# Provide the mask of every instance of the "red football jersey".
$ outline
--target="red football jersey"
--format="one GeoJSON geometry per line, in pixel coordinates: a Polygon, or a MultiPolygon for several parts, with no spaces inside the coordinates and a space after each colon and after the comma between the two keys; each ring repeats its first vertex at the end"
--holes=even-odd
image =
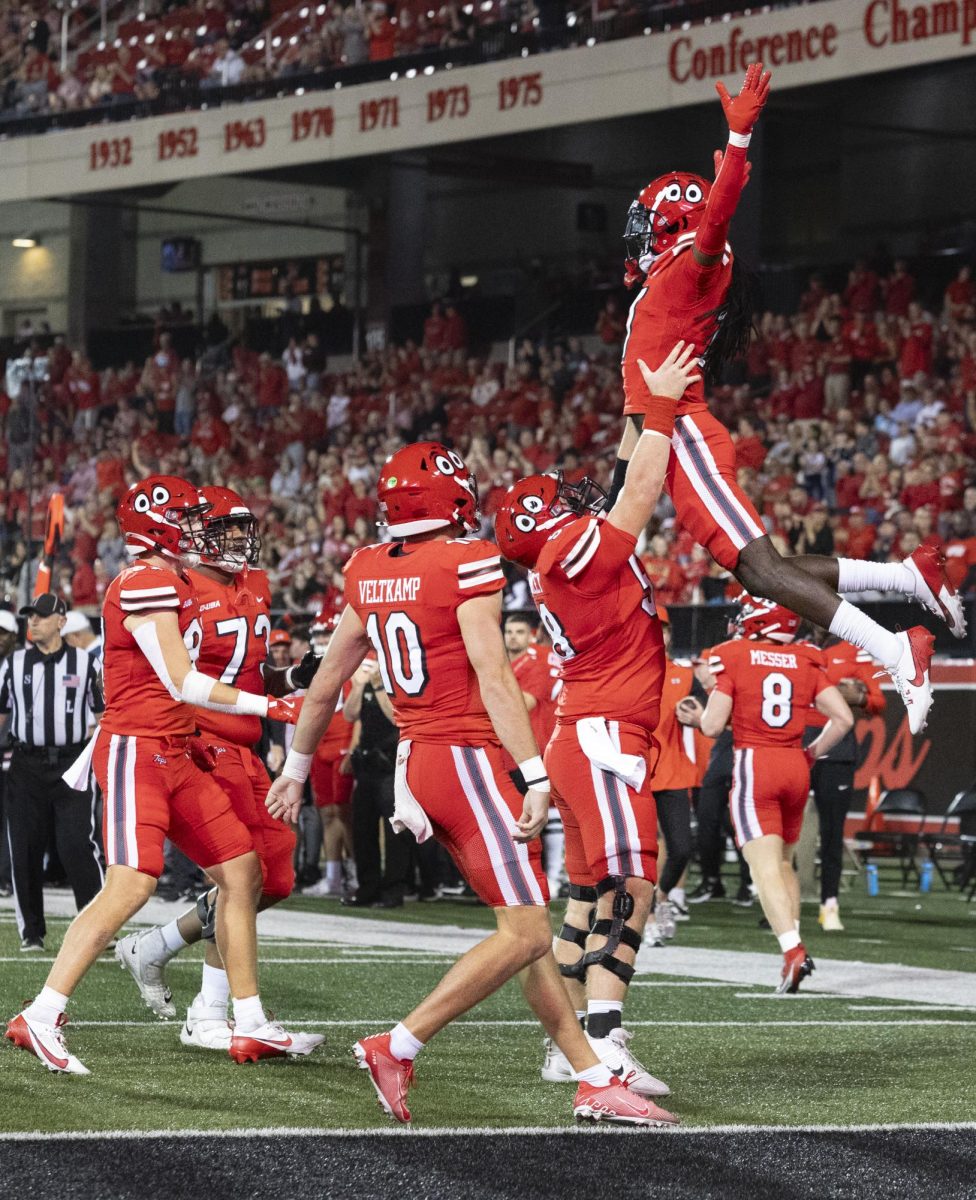
{"type": "MultiPolygon", "coordinates": [[[[652,266],[630,309],[622,358],[625,413],[642,412],[647,391],[637,363],[642,358],[653,370],[661,364],[679,340],[693,342],[698,356],[703,355],[718,327],[716,312],[724,301],[731,280],[733,256],[728,244],[720,263],[705,268],[695,261],[690,239],[662,255],[652,266]]],[[[688,388],[677,406],[677,414],[682,415],[706,409],[703,384],[701,380],[688,388]]]]}
{"type": "Polygon", "coordinates": [[[560,672],[558,656],[546,646],[530,644],[522,654],[512,662],[512,669],[522,691],[535,699],[536,703],[529,715],[534,735],[541,751],[546,747],[555,727],[556,696],[560,688],[560,672]]]}
{"type": "Polygon", "coordinates": [[[345,566],[345,597],[364,624],[377,656],[385,689],[390,695],[401,736],[420,741],[474,746],[499,743],[482,700],[479,685],[462,640],[457,610],[467,600],[501,591],[505,581],[497,546],[479,539],[437,539],[428,542],[371,545],[357,550],[345,566]]]}
{"type": "Polygon", "coordinates": [[[694,680],[692,667],[669,660],[663,682],[660,722],[655,734],[660,750],[650,785],[652,791],[682,790],[694,787],[698,785],[697,745],[693,728],[678,723],[675,711],[678,703],[691,694],[694,680]]]}
{"type": "Polygon", "coordinates": [[[719,659],[722,669],[717,677],[716,689],[732,698],[732,728],[734,745],[738,748],[761,748],[767,746],[799,748],[810,717],[810,709],[819,694],[832,685],[825,673],[822,652],[808,643],[779,644],[771,641],[741,639],[720,644],[711,651],[711,660],[719,659]]]}
{"type": "MultiPolygon", "coordinates": [[[[242,571],[229,582],[218,581],[197,570],[187,569],[186,574],[197,600],[197,619],[183,632],[187,646],[198,644],[197,669],[221,682],[248,692],[263,695],[265,690],[262,668],[267,659],[270,628],[270,590],[265,572],[258,570],[242,571]]],[[[219,712],[201,708],[195,710],[197,726],[201,732],[234,744],[253,747],[260,741],[262,730],[260,717],[250,715],[219,712]]]]}
{"type": "MultiPolygon", "coordinates": [[[[864,683],[867,689],[865,715],[874,715],[883,711],[887,703],[877,677],[879,667],[867,653],[847,642],[838,640],[821,649],[826,675],[829,682],[835,685],[848,678],[858,679],[864,683]]],[[[808,726],[821,727],[827,724],[827,717],[815,710],[808,715],[808,726]]]]}
{"type": "Polygon", "coordinates": [[[562,686],[557,697],[556,720],[564,724],[594,716],[633,723],[653,732],[658,722],[665,662],[662,634],[650,583],[636,555],[636,539],[600,517],[582,517],[566,525],[545,544],[529,580],[533,598],[561,663],[562,686]]]}
{"type": "MultiPolygon", "coordinates": [[[[198,619],[195,595],[188,580],[173,571],[137,562],[117,576],[108,586],[103,606],[103,676],[106,707],[100,725],[103,730],[125,736],[161,736],[192,733],[196,727],[196,709],[173,699],[132,635],[124,626],[126,617],[163,610],[176,612],[183,635],[198,619]]],[[[196,652],[190,649],[191,662],[196,652]]]]}

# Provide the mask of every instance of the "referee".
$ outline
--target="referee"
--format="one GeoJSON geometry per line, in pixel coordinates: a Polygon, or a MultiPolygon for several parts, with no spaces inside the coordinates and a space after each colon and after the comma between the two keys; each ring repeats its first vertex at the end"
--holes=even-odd
{"type": "Polygon", "coordinates": [[[103,706],[94,662],[85,650],[66,646],[60,634],[67,614],[64,601],[52,593],[42,593],[19,612],[27,618],[32,645],[17,650],[0,665],[0,731],[9,719],[13,750],[6,786],[7,823],[16,909],[23,951],[43,950],[46,930],[43,907],[43,859],[52,835],[80,911],[100,889],[104,882],[94,822],[92,795],[73,790],[60,777],[83,748],[103,706]]]}

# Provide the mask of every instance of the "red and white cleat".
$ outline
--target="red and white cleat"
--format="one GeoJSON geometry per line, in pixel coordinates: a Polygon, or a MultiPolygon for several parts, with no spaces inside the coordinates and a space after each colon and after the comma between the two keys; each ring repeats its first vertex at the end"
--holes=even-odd
{"type": "Polygon", "coordinates": [[[680,1123],[678,1117],[656,1105],[651,1101],[633,1092],[621,1083],[615,1081],[608,1086],[596,1087],[585,1082],[580,1082],[574,1101],[573,1114],[579,1120],[654,1127],[676,1126],[680,1123]]]}
{"type": "Polygon", "coordinates": [[[230,1041],[229,1054],[237,1063],[254,1062],[267,1058],[302,1056],[310,1054],[324,1041],[324,1035],[288,1032],[276,1021],[268,1021],[257,1029],[246,1033],[234,1031],[230,1041]]]}
{"type": "Polygon", "coordinates": [[[801,981],[813,973],[815,965],[802,943],[784,955],[784,964],[781,975],[781,980],[776,989],[777,994],[794,994],[798,991],[801,981]]]}
{"type": "Polygon", "coordinates": [[[355,1043],[353,1052],[360,1068],[368,1072],[381,1107],[390,1116],[401,1123],[410,1123],[411,1115],[406,1105],[406,1097],[414,1075],[413,1062],[396,1058],[390,1050],[391,1033],[383,1033],[363,1038],[355,1043]]]}
{"type": "Polygon", "coordinates": [[[953,636],[960,639],[965,637],[967,628],[963,605],[957,591],[946,576],[944,555],[933,546],[921,546],[902,562],[915,577],[915,598],[927,609],[945,622],[953,636]]]}
{"type": "Polygon", "coordinates": [[[929,674],[929,670],[934,648],[934,636],[922,626],[916,626],[895,635],[902,644],[902,654],[897,664],[887,671],[905,704],[911,733],[916,735],[925,728],[933,697],[929,674]]]}
{"type": "Polygon", "coordinates": [[[74,1056],[67,1049],[64,1038],[63,1029],[68,1020],[63,1013],[54,1026],[29,1019],[26,1013],[22,1012],[8,1022],[5,1036],[16,1046],[33,1053],[51,1072],[87,1075],[91,1072],[74,1056]]]}

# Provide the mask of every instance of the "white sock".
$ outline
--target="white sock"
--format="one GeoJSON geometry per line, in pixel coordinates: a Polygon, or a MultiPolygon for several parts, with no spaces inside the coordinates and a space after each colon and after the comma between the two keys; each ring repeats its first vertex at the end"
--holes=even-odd
{"type": "Polygon", "coordinates": [[[838,558],[838,593],[858,593],[867,591],[892,592],[915,596],[915,576],[910,569],[900,562],[892,563],[880,563],[838,558]]]}
{"type": "Polygon", "coordinates": [[[831,897],[824,900],[822,907],[826,909],[838,909],[838,899],[835,897],[831,897]]]}
{"type": "Polygon", "coordinates": [[[887,669],[894,667],[901,656],[902,644],[895,634],[885,629],[848,602],[842,599],[831,621],[829,629],[832,634],[863,649],[887,669]]]}
{"type": "Polygon", "coordinates": [[[781,949],[784,955],[801,944],[801,940],[798,932],[794,931],[789,931],[778,936],[778,941],[781,949]]]}
{"type": "Polygon", "coordinates": [[[669,899],[683,909],[686,905],[686,893],[684,888],[676,887],[669,892],[669,899]]]}
{"type": "Polygon", "coordinates": [[[607,1066],[602,1062],[577,1073],[577,1079],[595,1087],[607,1087],[615,1080],[607,1066]]]}
{"type": "Polygon", "coordinates": [[[68,1001],[68,997],[45,985],[36,998],[24,1011],[27,1017],[40,1023],[51,1025],[55,1025],[59,1017],[65,1012],[68,1001]]]}
{"type": "Polygon", "coordinates": [[[173,920],[166,925],[158,928],[158,932],[165,948],[167,958],[171,957],[183,949],[189,944],[182,935],[178,926],[178,920],[173,920]]]}
{"type": "Polygon", "coordinates": [[[413,1061],[420,1051],[424,1048],[424,1044],[414,1037],[402,1023],[398,1023],[390,1033],[390,1050],[394,1057],[402,1061],[413,1061]]]}
{"type": "Polygon", "coordinates": [[[795,929],[798,935],[800,931],[800,919],[796,919],[794,922],[795,929]]]}
{"type": "Polygon", "coordinates": [[[266,1023],[267,1019],[265,1015],[259,994],[242,999],[233,998],[233,1013],[236,1033],[247,1033],[255,1030],[266,1023]]]}
{"type": "Polygon", "coordinates": [[[623,1005],[623,1001],[601,1000],[589,1000],[587,1006],[587,1016],[597,1013],[603,1013],[622,1012],[623,1005]]]}
{"type": "Polygon", "coordinates": [[[341,861],[334,861],[328,860],[325,865],[325,879],[328,890],[333,891],[337,891],[341,889],[342,873],[342,868],[341,861]]]}
{"type": "Polygon", "coordinates": [[[622,1025],[622,1015],[623,1001],[599,1000],[589,1000],[587,1007],[587,1028],[592,1038],[597,1039],[608,1037],[611,1032],[622,1025]]]}
{"type": "Polygon", "coordinates": [[[229,997],[229,983],[225,969],[210,966],[206,961],[203,965],[201,992],[206,1007],[226,1007],[229,997]]]}

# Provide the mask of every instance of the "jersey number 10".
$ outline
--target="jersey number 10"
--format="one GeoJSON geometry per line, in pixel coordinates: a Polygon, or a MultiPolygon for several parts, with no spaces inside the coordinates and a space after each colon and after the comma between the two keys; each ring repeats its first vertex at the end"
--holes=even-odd
{"type": "Polygon", "coordinates": [[[381,624],[379,616],[374,612],[367,619],[365,628],[368,636],[377,654],[379,668],[384,687],[388,694],[394,694],[396,690],[410,697],[416,697],[422,694],[428,682],[426,656],[417,626],[404,612],[390,612],[381,624]]]}

